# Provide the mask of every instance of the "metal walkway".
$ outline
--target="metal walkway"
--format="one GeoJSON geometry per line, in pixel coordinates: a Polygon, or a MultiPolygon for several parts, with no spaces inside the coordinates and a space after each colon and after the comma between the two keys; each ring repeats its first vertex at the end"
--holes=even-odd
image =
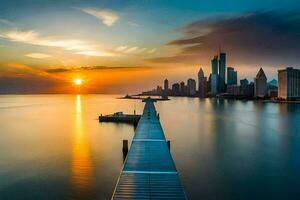
{"type": "Polygon", "coordinates": [[[170,153],[159,119],[158,119],[154,104],[155,100],[148,98],[142,101],[146,103],[144,109],[143,114],[138,124],[132,143],[118,181],[113,194],[112,199],[186,199],[186,196],[182,186],[173,160],[170,153]]]}

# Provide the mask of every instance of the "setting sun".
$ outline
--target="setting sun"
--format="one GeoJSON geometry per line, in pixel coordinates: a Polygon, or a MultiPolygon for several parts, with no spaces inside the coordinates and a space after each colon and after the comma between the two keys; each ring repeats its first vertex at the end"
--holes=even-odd
{"type": "Polygon", "coordinates": [[[73,80],[74,84],[79,86],[82,85],[82,79],[76,78],[78,79],[75,79],[73,80]]]}

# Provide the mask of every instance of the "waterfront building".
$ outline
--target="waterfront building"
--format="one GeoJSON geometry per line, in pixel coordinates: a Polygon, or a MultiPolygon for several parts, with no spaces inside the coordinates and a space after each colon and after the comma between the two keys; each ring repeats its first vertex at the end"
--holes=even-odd
{"type": "Polygon", "coordinates": [[[187,85],[187,92],[189,96],[193,96],[196,95],[196,82],[195,80],[190,78],[189,80],[188,78],[187,85]]]}
{"type": "Polygon", "coordinates": [[[212,72],[210,78],[210,91],[211,95],[215,96],[218,92],[218,81],[219,77],[218,72],[218,56],[215,56],[211,61],[212,72]]]}
{"type": "Polygon", "coordinates": [[[252,98],[254,93],[254,85],[252,82],[251,84],[243,85],[231,85],[227,86],[227,93],[230,95],[235,96],[239,96],[243,97],[252,98]]]}
{"type": "Polygon", "coordinates": [[[207,93],[209,93],[211,90],[211,74],[210,74],[208,79],[207,82],[206,87],[207,85],[206,92],[207,93]]]}
{"type": "Polygon", "coordinates": [[[268,97],[273,99],[277,98],[278,94],[278,85],[277,80],[273,79],[267,83],[267,95],[268,97]]]}
{"type": "Polygon", "coordinates": [[[242,85],[248,85],[249,83],[249,81],[245,78],[246,79],[241,79],[240,81],[240,85],[244,86],[242,85]]]}
{"type": "Polygon", "coordinates": [[[270,99],[274,99],[278,97],[278,90],[273,89],[269,89],[268,92],[268,96],[270,99]]]}
{"type": "Polygon", "coordinates": [[[185,96],[187,93],[187,89],[184,82],[182,81],[180,84],[180,94],[181,96],[185,96]]]}
{"type": "Polygon", "coordinates": [[[233,85],[237,85],[237,71],[235,71],[233,67],[228,67],[227,70],[227,86],[233,85]]]}
{"type": "Polygon", "coordinates": [[[287,100],[291,100],[295,99],[300,98],[300,71],[299,69],[295,69],[291,67],[289,67],[287,68],[282,70],[278,70],[278,98],[284,99],[287,100]]]}
{"type": "Polygon", "coordinates": [[[267,78],[262,68],[261,67],[255,78],[254,79],[254,97],[263,98],[267,95],[267,78]]]}
{"type": "Polygon", "coordinates": [[[158,95],[162,95],[163,94],[163,90],[161,86],[157,86],[156,91],[157,96],[158,95]]]}
{"type": "Polygon", "coordinates": [[[207,79],[204,75],[204,73],[201,67],[198,73],[198,91],[199,97],[205,97],[207,92],[207,79]]]}
{"type": "Polygon", "coordinates": [[[242,87],[237,85],[228,85],[227,88],[227,92],[229,95],[236,96],[241,96],[242,94],[242,87]]]}
{"type": "Polygon", "coordinates": [[[180,94],[180,90],[179,89],[180,87],[178,83],[174,83],[172,86],[172,95],[176,96],[180,94]]]}
{"type": "Polygon", "coordinates": [[[211,95],[214,96],[218,93],[218,75],[216,74],[211,74],[211,95]]]}
{"type": "Polygon", "coordinates": [[[164,91],[168,91],[169,89],[169,83],[168,79],[165,79],[164,82],[164,91]]]}
{"type": "MultiPolygon", "coordinates": [[[[241,84],[241,95],[245,97],[252,98],[254,95],[254,83],[252,82],[249,84],[241,84]]],[[[246,80],[248,81],[247,78],[246,80]]]]}
{"type": "Polygon", "coordinates": [[[219,79],[218,84],[219,88],[219,92],[225,92],[226,88],[224,87],[226,87],[225,82],[226,64],[226,53],[220,53],[219,58],[219,79]]]}
{"type": "Polygon", "coordinates": [[[165,79],[164,81],[164,85],[163,96],[166,97],[169,95],[169,83],[168,79],[165,79]]]}

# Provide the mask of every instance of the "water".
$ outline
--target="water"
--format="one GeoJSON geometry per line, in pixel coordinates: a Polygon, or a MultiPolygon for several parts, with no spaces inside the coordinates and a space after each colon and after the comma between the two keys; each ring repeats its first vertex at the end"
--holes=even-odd
{"type": "MultiPolygon", "coordinates": [[[[47,199],[110,199],[123,163],[122,146],[122,139],[131,140],[134,130],[132,126],[123,124],[100,123],[96,120],[100,113],[105,114],[121,111],[132,113],[136,104],[137,111],[141,112],[144,104],[137,100],[121,100],[109,95],[10,95],[0,97],[0,199],[47,199]]],[[[300,174],[300,105],[292,104],[276,104],[247,101],[232,101],[208,99],[202,100],[195,98],[174,98],[170,101],[158,102],[156,106],[159,113],[166,137],[171,141],[171,151],[189,199],[299,199],[300,174]]]]}

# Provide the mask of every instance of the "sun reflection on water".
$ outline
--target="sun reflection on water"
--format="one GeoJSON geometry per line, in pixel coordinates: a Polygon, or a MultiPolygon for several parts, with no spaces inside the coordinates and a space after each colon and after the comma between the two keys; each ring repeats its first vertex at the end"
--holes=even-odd
{"type": "Polygon", "coordinates": [[[72,158],[71,175],[72,195],[72,199],[89,199],[91,196],[94,184],[93,173],[94,168],[91,160],[89,148],[89,143],[88,138],[83,121],[82,112],[81,96],[77,94],[76,99],[76,107],[75,126],[75,130],[73,138],[72,151],[72,158]]]}

